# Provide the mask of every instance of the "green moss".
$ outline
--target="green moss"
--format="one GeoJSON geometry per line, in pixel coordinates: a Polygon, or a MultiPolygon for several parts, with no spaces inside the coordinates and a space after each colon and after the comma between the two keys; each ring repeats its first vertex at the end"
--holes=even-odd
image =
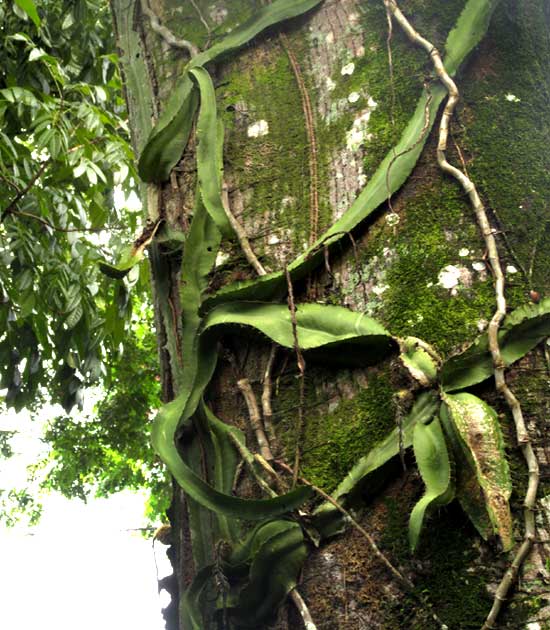
{"type": "MultiPolygon", "coordinates": [[[[463,91],[466,108],[461,117],[466,121],[465,144],[474,158],[469,166],[491,207],[497,212],[508,241],[526,272],[533,266],[532,278],[508,275],[509,285],[508,296],[511,307],[525,301],[528,287],[547,294],[550,288],[550,279],[547,272],[550,264],[550,216],[548,212],[550,183],[550,160],[548,150],[550,139],[550,80],[547,70],[547,61],[550,55],[550,43],[547,36],[549,19],[543,2],[516,3],[509,1],[495,14],[489,37],[481,51],[468,81],[464,82],[463,91]]],[[[519,266],[508,248],[502,246],[505,263],[519,266]]]]}
{"type": "Polygon", "coordinates": [[[395,260],[388,269],[385,280],[389,288],[385,293],[381,316],[392,333],[399,335],[414,335],[432,344],[442,353],[446,353],[479,334],[477,326],[480,319],[490,319],[494,306],[493,288],[490,279],[481,280],[479,276],[472,268],[472,262],[480,260],[483,253],[483,245],[471,217],[471,211],[455,183],[444,180],[438,174],[430,184],[406,201],[395,246],[395,260]],[[442,269],[449,265],[465,268],[470,275],[471,287],[461,281],[454,296],[449,294],[449,290],[438,285],[438,277],[442,269]],[[468,249],[469,254],[463,258],[459,254],[460,249],[468,249]]]}
{"type": "MultiPolygon", "coordinates": [[[[305,477],[326,491],[332,492],[357,461],[376,443],[385,437],[395,425],[394,393],[390,380],[389,367],[369,372],[367,386],[360,389],[352,398],[339,401],[335,407],[317,390],[316,383],[334,381],[334,374],[326,371],[312,370],[307,372],[305,414],[305,427],[302,443],[301,467],[305,477]]],[[[297,405],[299,398],[298,384],[285,383],[276,404],[282,417],[279,433],[284,441],[287,457],[291,458],[295,445],[294,425],[297,414],[297,405]]]]}
{"type": "MultiPolygon", "coordinates": [[[[491,606],[491,599],[486,590],[487,571],[479,561],[479,555],[475,545],[476,533],[455,503],[447,509],[433,516],[427,524],[426,531],[421,540],[421,545],[415,556],[424,567],[423,571],[415,577],[415,585],[420,596],[426,599],[427,605],[420,610],[416,601],[408,598],[398,607],[394,605],[388,611],[388,628],[410,628],[414,630],[434,630],[439,627],[428,615],[430,605],[444,623],[453,630],[477,629],[482,626],[491,606]],[[477,559],[478,567],[472,572],[472,565],[477,559]]],[[[412,558],[408,550],[407,531],[409,514],[412,507],[401,499],[386,499],[388,514],[382,544],[383,548],[391,552],[400,565],[410,563],[412,558]]]]}
{"type": "Polygon", "coordinates": [[[228,84],[220,95],[219,105],[224,115],[224,121],[228,129],[227,134],[225,160],[247,199],[244,215],[253,223],[258,220],[254,216],[269,214],[275,230],[290,231],[295,251],[302,251],[304,243],[309,242],[309,195],[308,158],[309,152],[305,124],[302,116],[295,114],[302,111],[300,94],[287,57],[280,48],[273,48],[263,52],[262,64],[246,69],[239,65],[227,79],[228,84]],[[251,124],[261,120],[266,121],[269,127],[269,134],[258,137],[248,137],[247,130],[251,124]]]}

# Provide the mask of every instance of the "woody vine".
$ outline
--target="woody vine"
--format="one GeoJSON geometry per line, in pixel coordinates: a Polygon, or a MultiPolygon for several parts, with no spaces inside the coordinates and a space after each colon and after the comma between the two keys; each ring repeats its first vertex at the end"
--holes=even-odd
{"type": "MultiPolygon", "coordinates": [[[[355,519],[349,509],[374,472],[411,446],[427,491],[411,512],[408,534],[412,552],[417,547],[426,515],[456,498],[483,538],[498,536],[505,551],[512,551],[511,482],[496,411],[467,389],[491,377],[511,410],[530,478],[524,504],[524,539],[500,585],[483,629],[495,628],[498,615],[535,538],[534,508],[540,474],[518,401],[506,383],[505,369],[550,335],[550,300],[525,305],[507,315],[503,275],[495,235],[476,188],[465,172],[450,164],[446,155],[448,132],[459,94],[453,78],[486,31],[497,0],[469,0],[448,37],[444,56],[413,28],[394,0],[384,0],[390,29],[395,22],[415,44],[425,49],[434,66],[434,84],[425,88],[405,132],[345,214],[299,256],[280,270],[268,274],[254,253],[245,231],[229,208],[223,174],[223,126],[216,110],[216,94],[206,65],[239,49],[266,29],[314,9],[322,0],[276,0],[208,49],[199,52],[193,44],[172,35],[143,0],[140,7],[155,31],[170,45],[185,49],[191,55],[140,156],[139,174],[148,185],[149,225],[118,265],[103,264],[104,272],[122,278],[142,257],[146,247],[175,239],[165,228],[158,186],[167,180],[194,133],[196,142],[197,186],[193,218],[187,233],[178,237],[181,262],[181,321],[175,321],[171,295],[159,293],[173,373],[180,375],[175,398],[160,410],[153,427],[154,447],[188,497],[191,527],[201,528],[205,514],[215,513],[216,523],[210,527],[217,552],[206,551],[200,535],[192,538],[194,558],[200,570],[181,602],[180,617],[185,628],[256,627],[269,621],[285,597],[291,596],[309,630],[316,624],[296,588],[301,567],[307,555],[307,543],[319,545],[349,525],[358,529],[394,579],[428,608],[430,604],[376,545],[369,533],[355,519]],[[297,302],[293,285],[321,265],[336,247],[352,241],[351,231],[391,198],[411,174],[443,102],[445,106],[439,118],[438,165],[461,185],[469,200],[486,245],[494,279],[496,309],[487,332],[462,353],[443,363],[429,344],[413,337],[397,338],[371,318],[342,307],[297,302]],[[343,346],[350,346],[371,365],[395,352],[417,383],[414,406],[397,428],[361,458],[331,496],[301,477],[299,439],[293,465],[273,456],[275,435],[271,420],[271,371],[276,350],[272,351],[265,372],[261,411],[248,381],[239,377],[238,385],[246,402],[259,453],[246,442],[243,432],[215,417],[203,399],[217,364],[219,335],[234,326],[247,326],[259,331],[276,345],[294,351],[301,380],[301,401],[297,412],[296,433],[300,435],[303,412],[303,380],[306,362],[329,358],[343,346]],[[223,238],[236,238],[258,279],[230,284],[207,296],[207,282],[223,238]],[[231,493],[241,459],[267,499],[242,499],[231,493]],[[195,435],[200,435],[213,473],[214,484],[205,481],[192,444],[195,435]],[[252,530],[242,522],[256,522],[252,530]],[[323,501],[314,507],[315,494],[323,501]]],[[[314,135],[309,124],[310,178],[317,178],[314,135]]],[[[300,68],[281,35],[299,84],[300,68]]],[[[308,91],[300,89],[304,113],[308,120],[308,91]]],[[[311,205],[313,223],[317,201],[313,186],[311,205]]],[[[442,628],[446,624],[430,611],[442,628]]]]}

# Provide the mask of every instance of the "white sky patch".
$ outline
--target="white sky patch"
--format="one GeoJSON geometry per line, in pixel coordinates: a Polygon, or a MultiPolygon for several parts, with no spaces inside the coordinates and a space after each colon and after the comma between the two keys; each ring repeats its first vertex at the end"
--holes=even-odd
{"type": "Polygon", "coordinates": [[[351,92],[348,96],[348,101],[351,103],[356,103],[361,97],[361,95],[357,92],[351,92]]]}
{"type": "Polygon", "coordinates": [[[458,254],[460,257],[464,257],[468,256],[470,252],[469,249],[465,248],[461,248],[458,253],[458,254]]]}
{"type": "Polygon", "coordinates": [[[249,126],[247,132],[248,137],[252,137],[256,138],[268,135],[269,131],[269,126],[267,120],[259,120],[250,125],[249,126]]]}
{"type": "Polygon", "coordinates": [[[475,261],[477,262],[472,263],[472,268],[476,271],[480,272],[485,270],[486,268],[486,264],[480,261],[475,261]]]}
{"type": "Polygon", "coordinates": [[[505,95],[505,98],[507,101],[516,103],[521,102],[521,99],[513,94],[511,93],[509,93],[505,95]]]}
{"type": "Polygon", "coordinates": [[[160,610],[151,542],[124,530],[140,526],[144,498],[130,493],[122,493],[107,500],[93,500],[86,505],[57,496],[51,496],[40,525],[29,533],[17,529],[1,532],[0,537],[0,554],[2,558],[2,571],[0,575],[0,588],[3,596],[0,612],[0,626],[7,629],[74,630],[76,625],[81,630],[131,628],[135,630],[162,630],[164,626],[160,610]],[[29,593],[32,593],[32,605],[29,605],[29,593]]]}
{"type": "MultiPolygon", "coordinates": [[[[0,528],[0,556],[3,560],[0,575],[0,591],[3,595],[0,610],[0,627],[9,630],[29,630],[34,627],[43,630],[117,630],[122,627],[137,630],[164,630],[157,588],[155,566],[151,542],[133,530],[144,526],[145,495],[127,491],[105,499],[90,499],[86,505],[78,500],[69,500],[56,493],[41,497],[44,509],[39,526],[30,528],[20,525],[12,529],[0,528]]],[[[10,489],[26,486],[27,466],[44,456],[46,449],[40,440],[43,422],[63,413],[60,407],[46,406],[38,419],[33,422],[25,412],[17,414],[12,410],[1,410],[0,429],[19,431],[11,441],[15,454],[12,458],[0,461],[0,488],[10,489]]],[[[171,572],[162,545],[155,546],[160,578],[171,572]]],[[[94,392],[84,400],[87,406],[93,404],[94,392]]]]}
{"type": "Polygon", "coordinates": [[[512,265],[508,265],[506,268],[506,272],[510,274],[513,274],[518,273],[518,269],[514,266],[512,265]]]}

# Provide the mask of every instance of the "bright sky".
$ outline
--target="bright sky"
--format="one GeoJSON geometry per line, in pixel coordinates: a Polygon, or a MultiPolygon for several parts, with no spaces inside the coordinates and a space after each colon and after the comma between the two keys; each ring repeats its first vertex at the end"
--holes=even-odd
{"type": "MultiPolygon", "coordinates": [[[[164,630],[160,608],[167,603],[161,600],[157,592],[156,573],[151,540],[143,539],[139,533],[128,531],[143,526],[144,497],[137,494],[124,492],[107,499],[90,500],[87,505],[77,500],[70,501],[58,495],[51,495],[43,501],[44,511],[40,524],[34,528],[0,529],[0,590],[1,596],[0,627],[5,630],[164,630]]],[[[26,418],[9,413],[0,417],[0,429],[20,428],[22,432],[14,443],[17,456],[6,462],[0,461],[0,488],[11,488],[20,481],[21,471],[40,448],[37,438],[37,427],[26,418]]],[[[160,578],[170,571],[162,544],[154,543],[160,578]]]]}

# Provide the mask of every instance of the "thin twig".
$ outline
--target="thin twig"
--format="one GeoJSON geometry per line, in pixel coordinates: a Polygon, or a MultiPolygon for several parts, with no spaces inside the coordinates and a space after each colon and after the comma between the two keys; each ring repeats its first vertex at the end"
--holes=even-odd
{"type": "Polygon", "coordinates": [[[277,351],[277,344],[272,344],[272,345],[265,369],[263,381],[263,386],[261,399],[263,419],[265,428],[270,443],[273,449],[277,450],[277,438],[273,422],[273,413],[271,401],[272,393],[272,373],[277,351]]]}
{"type": "Polygon", "coordinates": [[[307,606],[304,600],[296,588],[294,588],[290,593],[290,597],[295,605],[303,621],[306,630],[317,630],[317,626],[315,624],[307,606]]]}
{"type": "Polygon", "coordinates": [[[224,209],[231,225],[236,235],[242,250],[247,260],[259,276],[264,276],[267,272],[254,253],[250,245],[248,238],[244,229],[233,214],[230,208],[228,189],[226,182],[224,180],[222,187],[222,201],[224,209]]]}
{"type": "Polygon", "coordinates": [[[245,378],[238,380],[237,385],[243,396],[246,402],[249,414],[250,424],[255,436],[262,456],[265,460],[270,461],[274,459],[269,442],[265,434],[264,428],[262,425],[260,413],[255,395],[248,379],[245,378]]]}
{"type": "Polygon", "coordinates": [[[290,312],[293,336],[294,350],[296,356],[297,364],[300,376],[300,382],[299,403],[298,416],[295,431],[295,441],[296,439],[294,468],[293,487],[296,485],[300,462],[300,444],[303,430],[305,391],[305,373],[306,363],[300,348],[298,336],[295,301],[291,277],[287,266],[285,264],[285,273],[287,285],[288,297],[288,307],[290,312]]]}
{"type": "Polygon", "coordinates": [[[36,182],[42,175],[48,166],[51,160],[48,159],[43,162],[38,170],[28,183],[26,184],[24,188],[20,190],[14,198],[10,201],[5,209],[2,213],[0,218],[0,222],[3,222],[7,214],[13,213],[16,205],[32,188],[36,182]]]}
{"type": "Polygon", "coordinates": [[[484,207],[474,184],[467,175],[447,162],[446,153],[450,122],[459,98],[457,86],[444,67],[440,53],[430,42],[418,34],[398,7],[395,0],[384,0],[384,2],[411,41],[425,49],[431,57],[437,75],[448,91],[448,99],[440,123],[437,158],[440,168],[458,181],[468,195],[484,239],[495,280],[495,294],[497,307],[489,325],[488,334],[489,346],[493,361],[496,390],[503,395],[514,419],[517,439],[522,451],[529,473],[528,487],[524,501],[524,540],[499,585],[496,592],[491,610],[481,630],[489,630],[495,628],[495,622],[512,585],[516,580],[522,565],[531,550],[536,534],[535,515],[534,513],[539,481],[539,465],[531,443],[519,401],[507,385],[505,377],[505,366],[498,340],[500,325],[506,314],[506,301],[504,292],[505,282],[493,229],[490,224],[484,207]]]}
{"type": "Polygon", "coordinates": [[[257,468],[257,462],[252,454],[239,440],[231,431],[228,434],[229,438],[241,456],[261,489],[265,491],[269,496],[274,497],[278,494],[268,485],[259,472],[257,468]]]}
{"type": "Polygon", "coordinates": [[[81,227],[77,228],[64,228],[56,226],[39,216],[34,214],[18,210],[12,210],[8,212],[12,216],[21,216],[30,218],[35,220],[55,231],[66,233],[81,232],[96,233],[108,230],[112,231],[126,229],[125,226],[106,226],[95,228],[85,228],[81,227]]]}
{"type": "Polygon", "coordinates": [[[176,48],[186,50],[192,58],[200,52],[194,44],[187,40],[178,38],[166,27],[162,25],[158,17],[150,7],[148,1],[149,0],[141,0],[141,9],[144,15],[148,17],[153,31],[160,35],[165,42],[170,46],[176,48]]]}
{"type": "Polygon", "coordinates": [[[202,23],[206,30],[208,35],[208,41],[209,41],[212,33],[210,27],[208,23],[204,17],[199,7],[196,3],[195,0],[190,0],[190,2],[193,7],[198,15],[199,19],[202,23]]]}

